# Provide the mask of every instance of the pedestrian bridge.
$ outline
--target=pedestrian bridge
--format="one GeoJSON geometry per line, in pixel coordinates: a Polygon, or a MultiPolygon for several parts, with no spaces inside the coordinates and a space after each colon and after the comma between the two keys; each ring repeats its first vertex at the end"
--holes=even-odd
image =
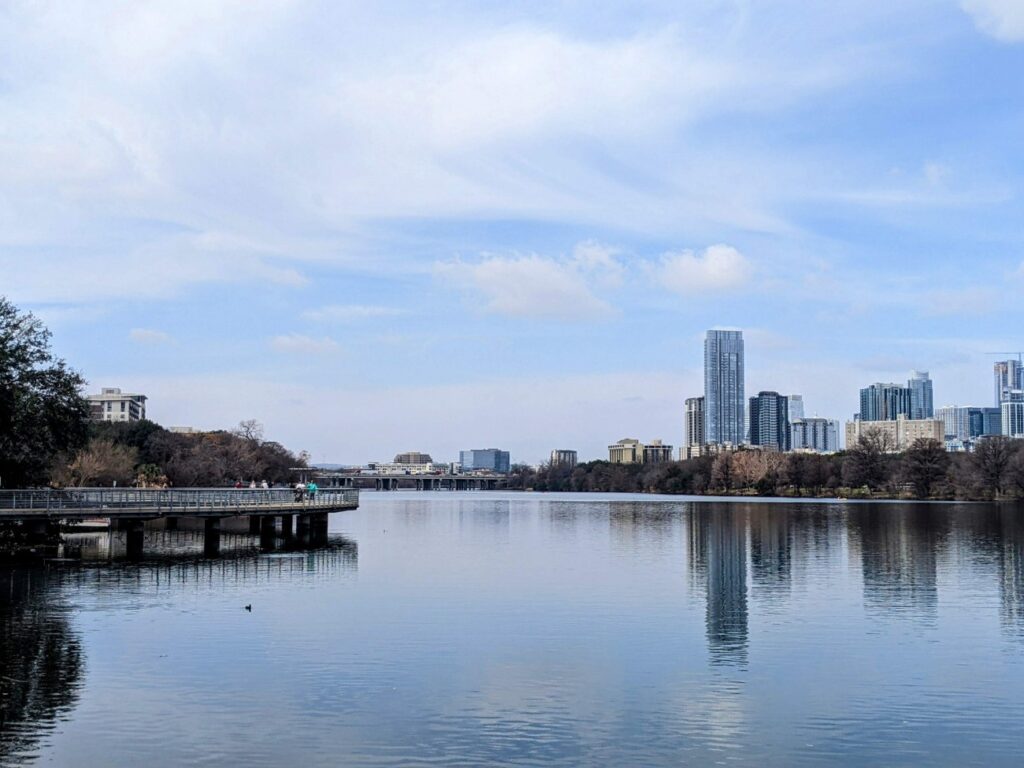
{"type": "Polygon", "coordinates": [[[205,539],[204,550],[208,555],[216,555],[219,549],[221,519],[248,516],[251,534],[260,534],[261,539],[296,536],[300,543],[316,544],[327,537],[327,515],[332,512],[357,509],[359,500],[358,489],[327,489],[298,497],[294,489],[211,489],[205,488],[165,489],[70,488],[66,489],[15,490],[0,491],[0,522],[19,522],[31,536],[43,541],[60,523],[106,518],[116,530],[125,532],[129,557],[141,556],[145,521],[164,519],[167,529],[174,529],[178,518],[200,518],[204,520],[205,539]]]}

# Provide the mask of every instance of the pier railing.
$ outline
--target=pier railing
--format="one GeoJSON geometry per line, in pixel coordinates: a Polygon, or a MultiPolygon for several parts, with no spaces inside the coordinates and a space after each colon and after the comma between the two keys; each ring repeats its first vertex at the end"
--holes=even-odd
{"type": "Polygon", "coordinates": [[[217,514],[234,515],[258,514],[261,509],[271,509],[289,506],[317,509],[342,507],[358,504],[358,491],[354,489],[325,489],[297,498],[294,489],[236,489],[180,488],[170,489],[69,488],[63,489],[15,490],[0,490],[0,513],[29,511],[57,515],[64,512],[80,515],[89,511],[101,517],[106,511],[143,510],[156,516],[175,515],[181,516],[217,514]]]}

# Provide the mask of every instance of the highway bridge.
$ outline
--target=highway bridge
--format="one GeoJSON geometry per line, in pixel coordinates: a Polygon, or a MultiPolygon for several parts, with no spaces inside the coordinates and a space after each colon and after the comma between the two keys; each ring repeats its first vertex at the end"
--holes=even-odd
{"type": "Polygon", "coordinates": [[[16,522],[25,528],[30,538],[43,542],[63,523],[106,518],[117,530],[125,532],[129,557],[136,558],[142,555],[145,521],[163,519],[168,529],[173,529],[180,518],[198,518],[204,521],[204,553],[213,557],[219,552],[221,521],[228,518],[248,517],[250,533],[260,535],[261,541],[281,536],[314,546],[327,540],[328,513],[358,508],[358,490],[350,488],[331,488],[300,496],[292,489],[153,489],[71,488],[67,489],[0,490],[0,521],[16,522]]]}
{"type": "Polygon", "coordinates": [[[508,483],[508,475],[492,474],[488,475],[464,474],[358,473],[326,472],[313,469],[295,469],[304,480],[312,479],[319,487],[329,489],[355,489],[396,490],[400,488],[420,490],[447,490],[456,491],[505,489],[508,483]]]}

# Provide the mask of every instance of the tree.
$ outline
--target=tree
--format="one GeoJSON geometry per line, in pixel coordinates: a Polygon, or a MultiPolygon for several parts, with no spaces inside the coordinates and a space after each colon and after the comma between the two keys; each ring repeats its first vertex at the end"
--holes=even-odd
{"type": "Polygon", "coordinates": [[[970,468],[974,484],[980,487],[981,494],[988,498],[997,497],[1003,493],[1012,459],[1017,450],[1016,444],[1009,438],[1002,436],[990,436],[979,441],[971,457],[970,468]]]}
{"type": "Polygon", "coordinates": [[[93,439],[87,447],[79,451],[66,467],[55,473],[54,479],[62,485],[90,486],[131,485],[136,479],[136,466],[138,454],[136,449],[104,439],[93,439]]]}
{"type": "Polygon", "coordinates": [[[849,487],[859,487],[866,486],[873,491],[881,488],[887,478],[885,455],[892,450],[891,441],[888,434],[877,429],[869,429],[859,437],[855,445],[848,450],[843,465],[843,479],[849,487]]]}
{"type": "Polygon", "coordinates": [[[904,481],[912,485],[916,498],[925,499],[930,498],[936,486],[947,480],[950,466],[950,458],[942,443],[936,440],[923,438],[915,441],[902,457],[902,476],[904,481]]]}
{"type": "Polygon", "coordinates": [[[86,443],[88,432],[88,404],[80,393],[85,381],[80,375],[68,368],[64,361],[53,356],[50,347],[50,334],[41,321],[29,313],[22,313],[5,298],[0,297],[0,483],[7,486],[44,485],[58,454],[74,452],[86,443]]]}

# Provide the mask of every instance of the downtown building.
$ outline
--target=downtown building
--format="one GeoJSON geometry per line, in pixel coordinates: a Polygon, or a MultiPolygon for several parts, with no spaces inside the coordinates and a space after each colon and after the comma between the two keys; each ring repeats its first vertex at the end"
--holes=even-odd
{"type": "Polygon", "coordinates": [[[1007,399],[1001,403],[1001,434],[1006,437],[1013,438],[1024,438],[1024,390],[1016,389],[1007,391],[1005,395],[1007,399]]]}
{"type": "Polygon", "coordinates": [[[680,450],[680,459],[690,459],[704,455],[706,442],[705,431],[705,397],[692,397],[685,400],[684,439],[684,444],[680,450]]]}
{"type": "Polygon", "coordinates": [[[789,413],[789,398],[773,391],[763,391],[749,400],[749,411],[750,445],[784,452],[790,450],[791,440],[789,413]]]}
{"type": "Polygon", "coordinates": [[[745,420],[744,343],[741,331],[723,330],[708,330],[704,344],[704,411],[705,443],[720,446],[738,446],[744,442],[746,435],[745,420]]]}
{"type": "Polygon", "coordinates": [[[800,452],[833,453],[839,451],[839,421],[818,417],[791,419],[791,438],[790,442],[791,450],[800,452]]]}
{"type": "Polygon", "coordinates": [[[882,439],[886,452],[901,452],[907,450],[917,439],[929,439],[945,444],[945,423],[940,419],[926,419],[912,420],[901,414],[897,419],[869,421],[858,419],[846,423],[846,444],[848,448],[855,446],[862,436],[877,436],[882,439]]]}
{"type": "Polygon", "coordinates": [[[510,473],[510,452],[493,448],[491,449],[475,449],[460,451],[460,462],[463,472],[482,471],[504,474],[510,473]]]}
{"type": "Polygon", "coordinates": [[[994,367],[994,391],[996,408],[1001,407],[1002,403],[1011,400],[1010,393],[1016,390],[1024,390],[1024,364],[1019,360],[1010,360],[995,362],[994,367]]]}
{"type": "Polygon", "coordinates": [[[549,464],[551,467],[560,466],[570,468],[574,468],[578,462],[577,450],[561,449],[551,450],[549,464]]]}

